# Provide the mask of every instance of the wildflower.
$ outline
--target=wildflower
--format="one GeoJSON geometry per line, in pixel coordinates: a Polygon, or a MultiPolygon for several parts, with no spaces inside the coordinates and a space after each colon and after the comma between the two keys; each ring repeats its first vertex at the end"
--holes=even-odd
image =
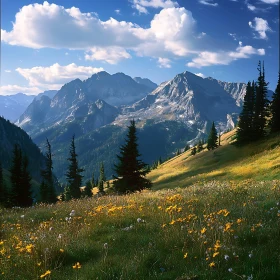
{"type": "Polygon", "coordinates": [[[141,218],[137,218],[137,222],[139,223],[143,220],[141,218]]]}
{"type": "Polygon", "coordinates": [[[62,253],[64,252],[64,249],[62,249],[58,250],[62,253]]]}
{"type": "Polygon", "coordinates": [[[168,225],[164,224],[160,227],[164,228],[168,225]]]}
{"type": "Polygon", "coordinates": [[[61,239],[62,238],[62,234],[59,234],[58,237],[58,239],[61,239]]]}
{"type": "Polygon", "coordinates": [[[188,255],[188,253],[185,253],[184,255],[184,259],[186,259],[188,255]]]}
{"type": "Polygon", "coordinates": [[[219,255],[219,252],[215,252],[213,255],[213,259],[214,258],[218,255],[219,255]]]}
{"type": "Polygon", "coordinates": [[[175,222],[177,221],[173,220],[168,224],[172,225],[176,223],[175,222]]]}
{"type": "Polygon", "coordinates": [[[104,249],[108,249],[108,243],[104,243],[104,246],[103,244],[104,249]]]}
{"type": "Polygon", "coordinates": [[[75,214],[75,210],[72,210],[69,215],[71,217],[75,216],[76,212],[75,214]]]}
{"type": "Polygon", "coordinates": [[[201,230],[201,234],[204,234],[205,233],[207,229],[205,227],[201,230]]]}
{"type": "Polygon", "coordinates": [[[19,217],[23,218],[26,216],[24,215],[22,215],[19,217]]]}
{"type": "Polygon", "coordinates": [[[49,231],[52,231],[53,229],[53,227],[51,227],[50,226],[49,231]]]}
{"type": "Polygon", "coordinates": [[[252,275],[248,276],[247,280],[252,280],[253,279],[253,275],[251,274],[252,275]]]}
{"type": "Polygon", "coordinates": [[[253,256],[251,252],[249,255],[249,258],[253,258],[251,257],[253,256]]]}
{"type": "Polygon", "coordinates": [[[81,265],[78,261],[76,264],[72,266],[74,270],[75,269],[80,269],[81,267],[81,265]]]}
{"type": "Polygon", "coordinates": [[[231,272],[234,270],[231,268],[229,268],[228,271],[231,272]]]}
{"type": "Polygon", "coordinates": [[[212,267],[210,268],[215,267],[215,262],[211,262],[209,265],[209,267],[212,267]]]}
{"type": "Polygon", "coordinates": [[[40,276],[40,278],[44,278],[52,273],[51,272],[50,270],[47,270],[45,273],[40,276]]]}
{"type": "Polygon", "coordinates": [[[229,258],[228,254],[227,256],[226,254],[224,257],[225,260],[228,260],[229,258]]]}

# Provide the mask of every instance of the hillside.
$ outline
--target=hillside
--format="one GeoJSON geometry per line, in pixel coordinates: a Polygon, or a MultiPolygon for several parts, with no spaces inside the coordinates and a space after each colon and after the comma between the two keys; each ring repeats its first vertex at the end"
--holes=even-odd
{"type": "Polygon", "coordinates": [[[222,136],[221,146],[213,151],[208,151],[206,149],[192,157],[190,150],[164,163],[158,168],[152,171],[148,176],[154,183],[155,189],[182,187],[186,187],[198,181],[206,181],[215,180],[224,181],[226,180],[241,181],[252,178],[257,181],[280,179],[280,134],[272,135],[262,140],[243,147],[237,147],[231,144],[236,130],[223,134],[222,136]]]}

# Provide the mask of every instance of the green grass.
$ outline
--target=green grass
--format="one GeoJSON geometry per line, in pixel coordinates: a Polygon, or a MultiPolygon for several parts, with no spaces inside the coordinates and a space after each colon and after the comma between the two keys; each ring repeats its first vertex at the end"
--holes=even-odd
{"type": "Polygon", "coordinates": [[[40,205],[25,209],[0,209],[0,279],[10,280],[49,279],[61,280],[66,279],[93,279],[104,280],[123,279],[127,280],[162,279],[186,280],[191,279],[254,279],[264,280],[280,279],[280,223],[279,136],[270,137],[267,141],[261,141],[245,147],[239,148],[229,144],[232,132],[223,137],[222,146],[214,151],[201,153],[191,157],[188,152],[170,160],[148,175],[154,182],[154,190],[123,196],[108,195],[100,198],[84,199],[58,203],[54,205],[40,205]],[[75,214],[70,218],[70,212],[75,209],[75,214]]]}

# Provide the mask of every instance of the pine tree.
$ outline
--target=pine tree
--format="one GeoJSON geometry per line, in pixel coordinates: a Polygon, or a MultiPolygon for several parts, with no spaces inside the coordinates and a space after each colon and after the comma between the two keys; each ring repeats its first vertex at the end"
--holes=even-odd
{"type": "Polygon", "coordinates": [[[91,188],[95,188],[96,186],[95,178],[94,173],[93,171],[91,181],[90,180],[91,185],[91,188]]]}
{"type": "Polygon", "coordinates": [[[106,180],[104,167],[104,163],[102,161],[100,168],[100,174],[98,182],[98,191],[100,194],[104,194],[105,193],[104,190],[104,184],[106,180]]]}
{"type": "Polygon", "coordinates": [[[196,146],[194,146],[191,151],[191,155],[196,155],[197,151],[197,150],[196,146]]]}
{"type": "Polygon", "coordinates": [[[7,206],[8,199],[8,195],[5,183],[4,181],[3,170],[1,162],[0,163],[0,206],[7,206]]]}
{"type": "Polygon", "coordinates": [[[270,123],[270,129],[271,133],[280,131],[280,73],[279,71],[278,78],[278,83],[274,94],[273,94],[271,106],[271,115],[272,115],[270,123]]]}
{"type": "Polygon", "coordinates": [[[114,169],[117,175],[114,181],[114,187],[117,192],[124,193],[138,191],[151,187],[151,182],[144,177],[148,172],[146,168],[148,166],[142,160],[138,159],[140,156],[138,149],[136,130],[135,121],[132,119],[131,124],[128,128],[128,131],[124,145],[120,147],[120,155],[117,155],[118,160],[118,164],[116,164],[114,169]]]}
{"type": "Polygon", "coordinates": [[[86,197],[92,197],[92,186],[91,181],[87,181],[86,184],[85,188],[83,192],[83,196],[86,197]]]}
{"type": "Polygon", "coordinates": [[[207,144],[207,148],[208,150],[212,150],[218,147],[218,141],[217,130],[216,130],[214,122],[213,121],[212,126],[208,137],[207,144]]]}
{"type": "Polygon", "coordinates": [[[75,136],[73,135],[70,147],[70,158],[69,156],[68,160],[70,163],[68,167],[68,170],[66,174],[66,178],[68,182],[68,185],[71,199],[74,198],[80,198],[81,196],[81,192],[80,188],[82,183],[82,177],[84,177],[80,174],[85,170],[79,168],[78,163],[75,144],[75,136]]]}
{"type": "Polygon", "coordinates": [[[52,155],[51,150],[51,146],[47,138],[46,140],[46,148],[47,150],[45,154],[46,161],[45,162],[45,169],[42,170],[41,173],[43,180],[41,184],[40,191],[41,201],[44,202],[51,203],[55,203],[57,200],[54,184],[53,171],[52,173],[53,168],[52,155]]]}
{"type": "Polygon", "coordinates": [[[23,207],[27,207],[31,206],[33,202],[32,195],[32,186],[31,181],[32,179],[28,170],[28,160],[27,156],[24,156],[22,162],[21,180],[19,198],[19,206],[23,207]]]}
{"type": "Polygon", "coordinates": [[[13,152],[12,163],[10,169],[9,168],[10,174],[11,189],[10,196],[10,200],[11,206],[20,206],[20,197],[21,193],[20,189],[21,187],[22,173],[22,154],[21,150],[17,144],[15,144],[14,147],[13,152]]]}
{"type": "Polygon", "coordinates": [[[252,140],[253,132],[254,134],[253,127],[253,122],[255,103],[255,85],[253,81],[252,85],[249,81],[246,88],[246,93],[244,97],[243,109],[239,117],[239,119],[237,131],[237,142],[238,144],[242,144],[250,142],[252,140]]]}
{"type": "Polygon", "coordinates": [[[184,149],[184,152],[188,151],[190,148],[191,147],[187,144],[184,149]]]}
{"type": "Polygon", "coordinates": [[[201,152],[203,149],[203,144],[202,140],[199,140],[198,144],[197,145],[197,153],[201,152]]]}
{"type": "Polygon", "coordinates": [[[253,127],[252,140],[256,140],[264,136],[265,134],[266,119],[268,115],[268,108],[269,102],[267,98],[267,89],[268,83],[265,82],[265,80],[264,63],[262,67],[261,62],[259,62],[258,68],[259,74],[258,81],[257,79],[256,96],[254,114],[253,123],[253,127]]]}

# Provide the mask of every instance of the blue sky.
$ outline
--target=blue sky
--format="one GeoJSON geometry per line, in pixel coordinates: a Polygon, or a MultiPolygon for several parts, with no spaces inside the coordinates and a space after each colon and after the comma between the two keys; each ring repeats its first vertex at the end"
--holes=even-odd
{"type": "Polygon", "coordinates": [[[2,0],[1,45],[1,94],[5,95],[20,92],[28,94],[36,94],[48,89],[58,89],[64,84],[75,78],[85,79],[94,73],[104,70],[110,73],[122,72],[133,77],[138,76],[148,78],[157,83],[171,79],[177,74],[187,70],[204,77],[210,76],[223,81],[246,82],[257,78],[257,66],[259,59],[265,62],[266,76],[270,89],[275,90],[279,68],[279,0],[108,0],[72,0],[34,1],[24,0],[18,1],[2,0]]]}

